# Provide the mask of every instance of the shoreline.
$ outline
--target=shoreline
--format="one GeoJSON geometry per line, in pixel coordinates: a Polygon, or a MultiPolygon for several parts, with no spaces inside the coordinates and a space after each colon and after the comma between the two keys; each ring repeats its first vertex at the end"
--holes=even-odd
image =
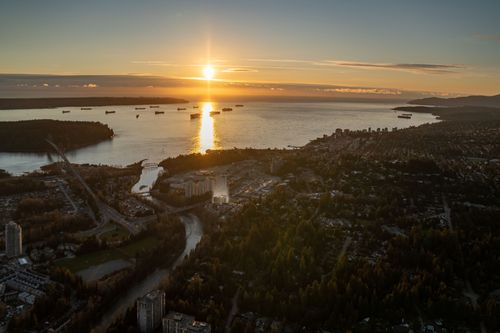
{"type": "MultiPolygon", "coordinates": [[[[253,147],[257,149],[287,149],[291,146],[306,146],[309,142],[325,135],[331,135],[338,128],[353,130],[373,129],[386,127],[391,128],[395,127],[402,128],[423,123],[436,122],[435,117],[429,114],[417,117],[412,121],[399,120],[391,109],[396,105],[373,107],[367,106],[337,107],[333,106],[317,107],[298,107],[292,110],[292,114],[295,118],[293,125],[302,130],[299,140],[285,135],[286,139],[275,138],[270,130],[276,126],[281,126],[283,117],[287,117],[286,108],[279,103],[275,106],[253,106],[258,112],[252,113],[247,110],[240,112],[244,116],[255,122],[250,123],[251,129],[258,130],[254,125],[261,121],[260,115],[267,115],[271,116],[272,123],[266,130],[265,134],[270,136],[270,141],[264,141],[256,135],[254,145],[252,141],[255,133],[247,132],[243,138],[237,137],[228,130],[228,125],[223,126],[217,131],[223,134],[231,134],[226,139],[228,143],[217,143],[217,147],[229,149],[236,147],[242,149],[253,147]],[[309,110],[320,119],[327,121],[327,125],[315,126],[311,129],[299,121],[306,116],[309,110]],[[269,112],[263,113],[269,108],[269,112]]],[[[122,166],[147,158],[152,162],[158,163],[162,160],[188,154],[196,149],[192,140],[200,139],[199,124],[184,119],[180,120],[187,131],[177,134],[179,140],[165,139],[168,144],[172,144],[172,149],[162,148],[146,134],[144,139],[137,136],[135,131],[145,131],[144,124],[126,118],[121,125],[128,132],[118,131],[117,140],[101,143],[93,147],[75,150],[69,155],[71,160],[76,163],[104,164],[122,166]],[[151,144],[151,150],[154,154],[147,152],[143,152],[139,149],[128,152],[124,144],[151,144]],[[117,149],[128,153],[123,155],[114,154],[117,149]],[[133,134],[131,143],[125,139],[128,134],[133,134]]],[[[38,154],[24,153],[8,154],[0,154],[0,165],[4,161],[5,169],[11,173],[18,175],[35,170],[39,166],[50,164],[52,158],[38,154]]],[[[97,117],[100,121],[113,120],[117,118],[106,118],[96,109],[88,114],[82,111],[78,111],[79,119],[95,118],[95,114],[100,113],[97,117]]],[[[155,132],[159,133],[160,127],[154,127],[158,122],[151,124],[152,116],[147,119],[155,132]]],[[[37,110],[30,110],[23,117],[36,116],[37,110]]],[[[181,113],[172,113],[174,121],[178,120],[181,113]]],[[[46,114],[53,114],[54,111],[40,112],[40,117],[46,114]]],[[[17,117],[13,111],[8,119],[17,117]]],[[[111,122],[110,126],[114,129],[118,127],[111,122]]],[[[56,118],[66,119],[57,113],[56,118]]],[[[166,119],[167,125],[175,122],[166,119]]]]}

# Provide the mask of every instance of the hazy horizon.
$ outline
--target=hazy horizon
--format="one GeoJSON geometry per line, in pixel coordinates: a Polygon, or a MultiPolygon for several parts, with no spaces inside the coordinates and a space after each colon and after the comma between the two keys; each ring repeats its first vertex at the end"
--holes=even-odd
{"type": "MultiPolygon", "coordinates": [[[[200,80],[176,79],[158,76],[106,75],[40,75],[18,74],[0,74],[0,98],[29,98],[52,97],[123,97],[127,96],[140,97],[170,97],[183,98],[191,101],[206,100],[207,96],[206,82],[200,80]]],[[[263,82],[228,82],[213,80],[210,83],[210,95],[212,99],[223,101],[313,101],[390,102],[403,102],[413,99],[432,96],[441,97],[454,97],[460,94],[408,91],[396,89],[315,84],[263,82]]]]}

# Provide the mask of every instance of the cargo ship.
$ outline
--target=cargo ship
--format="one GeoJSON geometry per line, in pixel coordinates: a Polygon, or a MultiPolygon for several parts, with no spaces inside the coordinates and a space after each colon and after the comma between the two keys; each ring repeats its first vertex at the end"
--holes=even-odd
{"type": "Polygon", "coordinates": [[[164,114],[164,111],[155,111],[155,114],[164,114]]]}
{"type": "Polygon", "coordinates": [[[157,105],[152,105],[148,107],[152,108],[159,108],[159,106],[157,105]]]}
{"type": "Polygon", "coordinates": [[[193,109],[197,109],[200,107],[197,105],[193,105],[193,109]]]}
{"type": "Polygon", "coordinates": [[[178,106],[177,111],[186,110],[186,108],[179,107],[178,106]]]}
{"type": "Polygon", "coordinates": [[[222,108],[222,111],[226,112],[234,110],[231,108],[222,108]]]}
{"type": "Polygon", "coordinates": [[[218,115],[222,112],[218,111],[211,111],[210,114],[210,116],[217,115],[218,115]]]}
{"type": "Polygon", "coordinates": [[[201,117],[201,114],[199,113],[193,113],[191,114],[190,115],[190,119],[197,119],[201,117]]]}
{"type": "Polygon", "coordinates": [[[411,114],[410,116],[408,115],[402,114],[397,116],[398,118],[407,119],[411,119],[411,114]]]}
{"type": "Polygon", "coordinates": [[[242,107],[245,105],[241,104],[236,104],[235,107],[242,107]]]}
{"type": "Polygon", "coordinates": [[[110,110],[109,111],[107,110],[106,109],[105,114],[111,114],[116,113],[116,111],[110,110]]]}
{"type": "Polygon", "coordinates": [[[65,113],[70,113],[70,110],[62,110],[63,115],[65,113]]]}
{"type": "Polygon", "coordinates": [[[143,107],[136,107],[135,110],[144,110],[147,108],[143,107]]]}
{"type": "Polygon", "coordinates": [[[92,108],[88,107],[82,107],[81,110],[92,110],[92,108]]]}

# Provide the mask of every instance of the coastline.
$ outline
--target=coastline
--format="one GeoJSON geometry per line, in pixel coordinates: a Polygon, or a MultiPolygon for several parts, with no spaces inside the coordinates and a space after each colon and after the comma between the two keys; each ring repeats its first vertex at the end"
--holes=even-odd
{"type": "MultiPolygon", "coordinates": [[[[98,121],[108,125],[116,134],[111,141],[102,142],[97,145],[86,147],[69,152],[68,158],[75,164],[104,164],[122,166],[144,159],[157,164],[164,159],[200,151],[204,148],[210,149],[233,148],[278,149],[303,146],[320,136],[332,134],[337,128],[356,130],[384,128],[403,128],[429,122],[436,122],[435,117],[430,114],[415,115],[411,121],[398,119],[396,115],[391,109],[398,105],[346,104],[321,104],[315,103],[304,105],[273,103],[250,103],[241,109],[214,117],[212,122],[202,121],[191,121],[186,113],[177,111],[175,106],[163,106],[166,113],[163,117],[156,116],[148,109],[143,112],[139,112],[128,106],[117,107],[116,115],[104,115],[104,108],[97,108],[87,111],[73,108],[70,113],[62,114],[60,110],[25,110],[17,112],[5,112],[1,115],[7,121],[38,118],[45,119],[88,121],[98,121]],[[288,129],[295,128],[293,135],[288,129]],[[140,118],[136,119],[136,114],[140,114],[140,118]]],[[[0,164],[13,175],[32,171],[53,161],[53,157],[46,155],[23,153],[0,153],[0,164]]],[[[219,103],[215,107],[225,107],[230,105],[219,103]]]]}

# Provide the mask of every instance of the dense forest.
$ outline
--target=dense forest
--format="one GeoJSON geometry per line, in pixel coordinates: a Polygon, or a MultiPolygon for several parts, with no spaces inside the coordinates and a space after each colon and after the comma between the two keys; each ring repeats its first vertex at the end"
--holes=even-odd
{"type": "Polygon", "coordinates": [[[114,132],[108,126],[98,122],[63,121],[51,120],[26,120],[28,121],[0,122],[0,151],[5,152],[52,152],[53,150],[45,139],[50,139],[61,148],[67,150],[71,150],[98,143],[113,138],[114,132]]]}
{"type": "Polygon", "coordinates": [[[235,149],[228,150],[209,150],[204,154],[196,154],[180,155],[174,158],[167,158],[158,164],[168,171],[164,176],[170,176],[174,174],[221,165],[228,164],[239,161],[250,159],[263,157],[267,152],[270,157],[276,154],[277,150],[267,149],[269,150],[253,149],[249,148],[245,149],[235,149]]]}

